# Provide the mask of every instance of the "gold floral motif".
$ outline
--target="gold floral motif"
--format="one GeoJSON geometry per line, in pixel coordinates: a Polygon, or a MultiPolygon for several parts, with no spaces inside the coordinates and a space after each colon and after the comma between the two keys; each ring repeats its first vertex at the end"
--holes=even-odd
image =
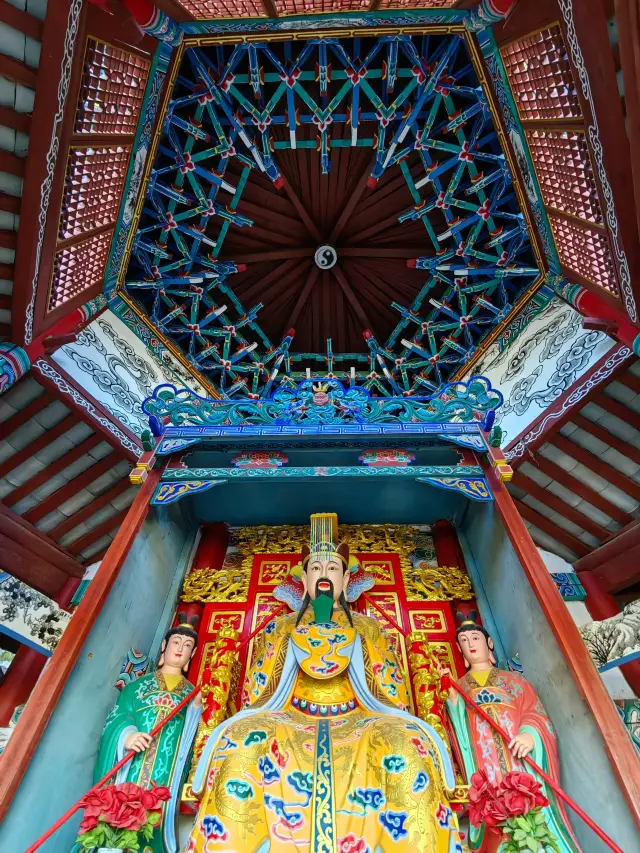
{"type": "Polygon", "coordinates": [[[473,598],[473,593],[470,581],[466,573],[461,568],[452,566],[446,567],[417,566],[419,567],[410,567],[408,571],[403,571],[406,596],[407,601],[422,601],[469,600],[473,598]]]}
{"type": "Polygon", "coordinates": [[[237,568],[223,568],[214,570],[207,567],[192,570],[186,578],[181,596],[181,600],[186,603],[193,602],[212,602],[216,603],[246,601],[249,581],[249,573],[237,568]]]}
{"type": "Polygon", "coordinates": [[[207,646],[204,668],[210,670],[211,676],[203,680],[201,690],[204,709],[203,717],[199,723],[195,739],[192,763],[187,781],[183,789],[182,800],[192,802],[196,800],[192,790],[193,778],[197,764],[207,739],[213,730],[230,715],[229,702],[232,695],[233,685],[237,686],[238,678],[235,672],[238,662],[236,647],[239,637],[238,631],[230,627],[223,627],[218,631],[214,642],[207,646]]]}
{"type": "Polygon", "coordinates": [[[416,702],[416,709],[418,717],[433,726],[447,744],[448,742],[442,716],[434,711],[436,699],[441,703],[447,698],[447,691],[440,688],[440,677],[438,670],[437,660],[431,649],[427,634],[423,631],[415,631],[407,636],[406,642],[410,650],[409,659],[411,674],[416,702]]]}

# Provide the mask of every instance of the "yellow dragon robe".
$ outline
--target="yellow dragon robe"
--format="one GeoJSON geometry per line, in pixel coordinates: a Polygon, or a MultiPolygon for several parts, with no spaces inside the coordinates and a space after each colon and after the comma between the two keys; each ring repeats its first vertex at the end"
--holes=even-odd
{"type": "Polygon", "coordinates": [[[430,726],[407,712],[408,694],[392,645],[373,619],[353,613],[353,628],[342,611],[327,624],[317,624],[309,611],[296,629],[296,614],[270,622],[244,684],[243,710],[213,730],[196,769],[193,789],[202,800],[187,848],[188,853],[290,853],[294,850],[315,853],[461,853],[456,817],[447,800],[456,783],[448,751],[440,737],[430,726]]]}

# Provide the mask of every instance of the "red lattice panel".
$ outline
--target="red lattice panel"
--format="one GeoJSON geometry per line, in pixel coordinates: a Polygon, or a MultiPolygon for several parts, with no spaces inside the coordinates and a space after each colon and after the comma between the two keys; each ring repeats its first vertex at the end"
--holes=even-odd
{"type": "Polygon", "coordinates": [[[50,311],[64,304],[79,294],[102,282],[113,231],[111,230],[91,237],[85,241],[60,250],[56,254],[54,264],[54,270],[48,309],[50,311]]]}
{"type": "Polygon", "coordinates": [[[368,9],[370,4],[367,0],[275,0],[276,8],[279,15],[282,16],[304,14],[314,14],[347,11],[362,11],[368,9]]]}
{"type": "Polygon", "coordinates": [[[570,221],[551,216],[550,219],[555,238],[558,251],[563,263],[586,278],[614,294],[619,295],[614,265],[606,232],[593,229],[587,229],[570,221]]]}
{"type": "Polygon", "coordinates": [[[87,42],[82,81],[74,132],[88,134],[134,134],[143,99],[149,68],[149,61],[137,55],[92,39],[87,42]]]}
{"type": "Polygon", "coordinates": [[[429,8],[452,8],[455,4],[457,0],[382,0],[379,8],[384,9],[406,9],[429,8]]]}
{"type": "Polygon", "coordinates": [[[116,221],[131,147],[117,146],[106,146],[97,148],[86,147],[70,149],[65,184],[58,240],[65,240],[116,221]]]}
{"type": "Polygon", "coordinates": [[[522,120],[536,120],[574,118],[581,117],[580,104],[567,53],[559,27],[551,27],[505,46],[502,50],[502,56],[522,120]]]}
{"type": "Polygon", "coordinates": [[[545,203],[554,208],[597,224],[602,224],[603,220],[598,191],[584,134],[571,131],[556,131],[535,130],[527,132],[528,142],[542,191],[545,203]]]}
{"type": "Polygon", "coordinates": [[[265,17],[265,9],[258,0],[225,0],[179,0],[180,4],[197,19],[234,18],[265,17]]]}

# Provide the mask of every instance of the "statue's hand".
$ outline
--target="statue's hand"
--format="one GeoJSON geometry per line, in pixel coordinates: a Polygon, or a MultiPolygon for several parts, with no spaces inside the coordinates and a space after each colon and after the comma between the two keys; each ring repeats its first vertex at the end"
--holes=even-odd
{"type": "Polygon", "coordinates": [[[124,744],[125,750],[132,750],[136,752],[141,752],[145,750],[150,746],[152,739],[148,733],[142,732],[130,733],[125,739],[124,744]]]}
{"type": "MultiPolygon", "coordinates": [[[[453,682],[453,676],[449,667],[443,667],[440,663],[436,661],[436,668],[439,675],[441,679],[446,676],[453,682]]],[[[450,686],[448,699],[454,704],[457,702],[458,695],[456,690],[450,686]]]]}
{"type": "Polygon", "coordinates": [[[515,736],[510,742],[508,746],[514,758],[523,758],[533,751],[535,744],[533,736],[526,731],[515,736]]]}

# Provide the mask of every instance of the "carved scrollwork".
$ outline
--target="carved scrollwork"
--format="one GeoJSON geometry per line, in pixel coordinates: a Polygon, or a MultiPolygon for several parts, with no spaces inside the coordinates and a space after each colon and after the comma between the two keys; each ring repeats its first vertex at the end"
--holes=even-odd
{"type": "Polygon", "coordinates": [[[469,578],[462,568],[451,566],[445,567],[413,566],[403,572],[407,601],[420,601],[471,600],[474,596],[469,578]]]}

